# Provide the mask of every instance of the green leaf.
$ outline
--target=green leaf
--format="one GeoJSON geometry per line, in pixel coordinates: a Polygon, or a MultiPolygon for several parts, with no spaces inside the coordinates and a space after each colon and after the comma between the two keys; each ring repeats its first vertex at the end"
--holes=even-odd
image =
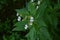
{"type": "Polygon", "coordinates": [[[9,38],[11,40],[15,40],[15,37],[13,33],[12,32],[12,36],[11,34],[9,38]]]}
{"type": "Polygon", "coordinates": [[[11,31],[24,31],[26,29],[24,29],[26,22],[27,21],[21,21],[23,22],[18,22],[13,26],[17,26],[11,31]]]}
{"type": "Polygon", "coordinates": [[[47,7],[47,5],[46,1],[44,2],[40,5],[39,4],[39,9],[37,10],[36,19],[41,19],[41,17],[46,13],[44,13],[47,7]]]}
{"type": "Polygon", "coordinates": [[[29,2],[27,6],[29,6],[27,8],[30,13],[30,15],[35,15],[36,13],[36,9],[35,5],[36,7],[35,3],[29,2]]]}
{"type": "Polygon", "coordinates": [[[39,32],[40,40],[52,40],[52,39],[46,27],[42,26],[39,31],[38,34],[39,32]]]}
{"type": "Polygon", "coordinates": [[[18,13],[24,17],[29,15],[29,12],[24,8],[22,9],[16,9],[17,13],[18,13]]]}
{"type": "Polygon", "coordinates": [[[28,40],[36,40],[36,31],[33,26],[30,30],[30,32],[26,35],[27,39],[28,40]]]}

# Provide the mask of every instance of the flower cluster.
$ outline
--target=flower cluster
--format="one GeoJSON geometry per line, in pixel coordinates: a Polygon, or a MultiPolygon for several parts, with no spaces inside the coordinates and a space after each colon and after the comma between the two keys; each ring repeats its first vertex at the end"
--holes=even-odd
{"type": "MultiPolygon", "coordinates": [[[[34,21],[34,17],[32,16],[30,16],[29,23],[30,24],[27,24],[26,23],[24,28],[27,29],[28,27],[28,25],[32,26],[32,25],[34,21]]],[[[16,19],[19,21],[21,21],[22,17],[18,14],[20,13],[18,13],[16,14],[18,18],[16,19]]],[[[36,10],[38,10],[39,6],[41,2],[42,1],[38,0],[37,3],[36,10]]],[[[32,3],[36,2],[34,1],[36,0],[31,0],[32,3]]]]}
{"type": "Polygon", "coordinates": [[[30,19],[30,24],[31,26],[34,21],[34,17],[31,16],[30,19]]]}
{"type": "Polygon", "coordinates": [[[16,15],[18,17],[17,20],[17,21],[21,21],[22,17],[21,19],[21,15],[20,17],[18,12],[16,15]]]}

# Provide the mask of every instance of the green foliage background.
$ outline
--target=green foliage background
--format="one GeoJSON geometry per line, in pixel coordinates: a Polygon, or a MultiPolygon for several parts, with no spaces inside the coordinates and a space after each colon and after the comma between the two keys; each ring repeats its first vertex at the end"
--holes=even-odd
{"type": "Polygon", "coordinates": [[[38,0],[33,1],[35,2],[31,2],[31,0],[0,0],[0,40],[60,40],[60,0],[40,0],[41,2],[39,6],[37,3],[38,0]],[[23,18],[22,21],[18,22],[17,19],[16,13],[20,13],[18,14],[23,16],[20,16],[23,18]],[[34,20],[33,25],[29,25],[30,17],[31,16],[35,17],[34,18],[34,20]],[[26,27],[23,25],[28,24],[28,29],[23,28],[26,27]],[[36,11],[36,7],[38,5],[39,7],[36,11]]]}

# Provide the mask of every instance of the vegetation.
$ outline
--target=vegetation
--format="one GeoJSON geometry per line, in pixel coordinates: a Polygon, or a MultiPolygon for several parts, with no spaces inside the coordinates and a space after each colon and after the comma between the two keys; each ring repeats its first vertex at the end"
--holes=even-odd
{"type": "Polygon", "coordinates": [[[0,40],[60,40],[60,0],[0,0],[0,40]]]}

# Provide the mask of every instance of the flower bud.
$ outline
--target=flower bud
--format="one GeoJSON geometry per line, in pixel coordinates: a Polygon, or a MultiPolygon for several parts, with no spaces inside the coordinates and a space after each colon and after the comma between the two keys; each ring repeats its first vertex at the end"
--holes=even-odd
{"type": "Polygon", "coordinates": [[[27,29],[28,27],[27,23],[24,28],[27,29]]]}
{"type": "Polygon", "coordinates": [[[40,3],[40,1],[38,0],[38,4],[37,2],[38,6],[40,3]]]}
{"type": "Polygon", "coordinates": [[[31,2],[34,2],[34,0],[31,0],[31,2]]]}
{"type": "Polygon", "coordinates": [[[21,21],[21,17],[19,15],[17,19],[19,21],[21,21]]]}
{"type": "Polygon", "coordinates": [[[19,13],[17,13],[16,16],[19,16],[19,13]]]}
{"type": "Polygon", "coordinates": [[[39,7],[38,5],[36,8],[36,11],[39,7]]]}
{"type": "Polygon", "coordinates": [[[30,16],[30,20],[33,20],[35,18],[31,17],[30,16]]]}

